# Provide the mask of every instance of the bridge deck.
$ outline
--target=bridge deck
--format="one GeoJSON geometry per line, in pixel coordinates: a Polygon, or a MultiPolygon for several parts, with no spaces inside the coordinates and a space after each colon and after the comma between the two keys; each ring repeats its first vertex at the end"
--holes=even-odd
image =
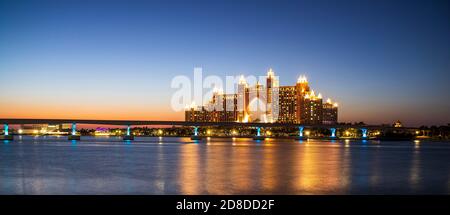
{"type": "MultiPolygon", "coordinates": [[[[237,127],[241,126],[246,127],[298,127],[302,126],[306,128],[366,128],[370,129],[393,128],[389,126],[379,125],[346,125],[342,124],[330,125],[321,124],[317,125],[309,125],[289,123],[261,123],[223,122],[198,122],[176,121],[162,121],[140,120],[98,120],[76,119],[12,119],[0,119],[0,123],[13,125],[16,124],[63,124],[67,123],[88,124],[118,125],[128,126],[126,125],[139,126],[150,125],[181,126],[212,126],[233,127],[237,127]]],[[[410,128],[402,127],[401,129],[416,129],[414,128],[410,128]]]]}

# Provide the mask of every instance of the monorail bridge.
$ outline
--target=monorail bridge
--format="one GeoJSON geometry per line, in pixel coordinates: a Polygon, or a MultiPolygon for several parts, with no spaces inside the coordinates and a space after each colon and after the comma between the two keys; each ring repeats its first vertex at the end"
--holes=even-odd
{"type": "Polygon", "coordinates": [[[306,128],[310,129],[315,128],[329,129],[331,134],[329,138],[337,138],[336,129],[345,129],[352,128],[361,130],[361,139],[368,138],[368,130],[371,129],[417,129],[404,127],[398,128],[394,128],[390,126],[382,125],[352,125],[340,124],[328,125],[324,124],[314,125],[310,125],[290,123],[262,123],[252,122],[248,123],[238,122],[199,122],[177,121],[160,121],[138,120],[100,120],[78,119],[15,119],[11,118],[9,119],[0,119],[0,123],[4,125],[4,135],[0,135],[0,140],[13,140],[13,135],[9,134],[9,125],[36,124],[72,124],[71,133],[68,138],[70,140],[80,140],[80,136],[76,134],[76,128],[77,124],[90,124],[126,126],[127,130],[126,135],[122,136],[124,140],[133,140],[134,138],[131,132],[131,126],[187,126],[193,128],[193,134],[191,139],[196,140],[202,139],[198,132],[198,128],[206,126],[211,127],[217,126],[218,127],[248,127],[255,128],[257,132],[256,136],[253,138],[256,140],[261,140],[265,139],[264,135],[261,135],[260,128],[281,127],[294,127],[298,128],[298,135],[295,139],[306,139],[303,134],[303,130],[306,128]]]}

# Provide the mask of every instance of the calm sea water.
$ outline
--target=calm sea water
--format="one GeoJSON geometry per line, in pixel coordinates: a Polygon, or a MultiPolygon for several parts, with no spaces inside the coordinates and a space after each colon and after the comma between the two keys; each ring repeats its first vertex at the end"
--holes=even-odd
{"type": "Polygon", "coordinates": [[[317,141],[269,140],[258,142],[246,138],[230,139],[212,139],[195,143],[188,138],[137,138],[132,142],[125,142],[115,137],[83,137],[82,141],[67,141],[65,137],[40,137],[22,136],[11,142],[0,142],[0,194],[450,194],[450,143],[405,141],[401,142],[357,141],[317,141]]]}

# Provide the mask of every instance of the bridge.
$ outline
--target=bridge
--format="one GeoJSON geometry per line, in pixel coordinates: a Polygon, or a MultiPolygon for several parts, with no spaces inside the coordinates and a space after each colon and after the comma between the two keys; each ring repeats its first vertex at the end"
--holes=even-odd
{"type": "Polygon", "coordinates": [[[78,119],[20,119],[9,118],[5,119],[0,119],[0,123],[4,125],[4,135],[0,136],[0,140],[13,140],[13,135],[9,135],[9,125],[36,124],[72,124],[72,131],[68,138],[70,140],[80,140],[80,136],[76,134],[76,128],[77,124],[88,124],[109,125],[126,126],[127,131],[123,138],[125,140],[133,140],[134,138],[131,134],[131,126],[184,126],[193,127],[193,135],[191,139],[196,140],[200,140],[201,138],[198,133],[198,128],[207,126],[210,127],[251,127],[257,129],[257,133],[254,139],[257,140],[262,140],[265,138],[260,132],[260,128],[277,127],[295,127],[299,129],[299,131],[297,139],[306,139],[302,133],[305,128],[309,129],[316,128],[329,129],[331,133],[330,138],[337,138],[336,133],[336,129],[344,129],[353,128],[361,130],[361,138],[367,138],[368,130],[371,129],[417,129],[415,128],[394,128],[390,126],[380,125],[358,125],[340,124],[328,125],[326,124],[310,125],[291,123],[264,123],[252,122],[248,123],[238,122],[199,122],[177,121],[161,121],[139,120],[100,120],[78,119]]]}

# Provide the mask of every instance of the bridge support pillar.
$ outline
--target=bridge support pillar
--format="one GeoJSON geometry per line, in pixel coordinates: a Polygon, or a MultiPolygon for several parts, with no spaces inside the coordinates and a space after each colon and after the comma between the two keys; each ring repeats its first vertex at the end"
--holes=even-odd
{"type": "Polygon", "coordinates": [[[71,133],[68,137],[68,140],[80,140],[80,135],[77,135],[76,132],[76,123],[74,123],[76,122],[72,123],[71,133]]]}
{"type": "Polygon", "coordinates": [[[198,130],[199,127],[198,126],[194,126],[194,133],[191,137],[191,140],[201,140],[202,138],[200,135],[199,137],[198,130]]]}
{"type": "Polygon", "coordinates": [[[304,127],[302,126],[300,126],[298,127],[299,131],[299,135],[296,137],[294,138],[297,140],[305,140],[308,138],[304,136],[303,133],[304,127]]]}
{"type": "Polygon", "coordinates": [[[4,135],[0,135],[0,140],[13,140],[13,136],[9,134],[9,125],[5,123],[4,126],[4,135]]]}
{"type": "Polygon", "coordinates": [[[261,133],[261,127],[257,127],[256,130],[257,128],[257,132],[256,136],[253,137],[254,140],[264,140],[265,138],[265,136],[262,136],[261,133]]]}
{"type": "Polygon", "coordinates": [[[362,136],[363,139],[367,139],[368,136],[367,135],[368,129],[366,128],[361,128],[362,136]]]}
{"type": "Polygon", "coordinates": [[[337,139],[336,132],[336,128],[330,128],[331,133],[330,138],[333,139],[337,139]]]}
{"type": "Polygon", "coordinates": [[[124,137],[123,135],[123,140],[134,140],[134,137],[131,133],[131,126],[129,125],[127,125],[126,135],[124,137]]]}

